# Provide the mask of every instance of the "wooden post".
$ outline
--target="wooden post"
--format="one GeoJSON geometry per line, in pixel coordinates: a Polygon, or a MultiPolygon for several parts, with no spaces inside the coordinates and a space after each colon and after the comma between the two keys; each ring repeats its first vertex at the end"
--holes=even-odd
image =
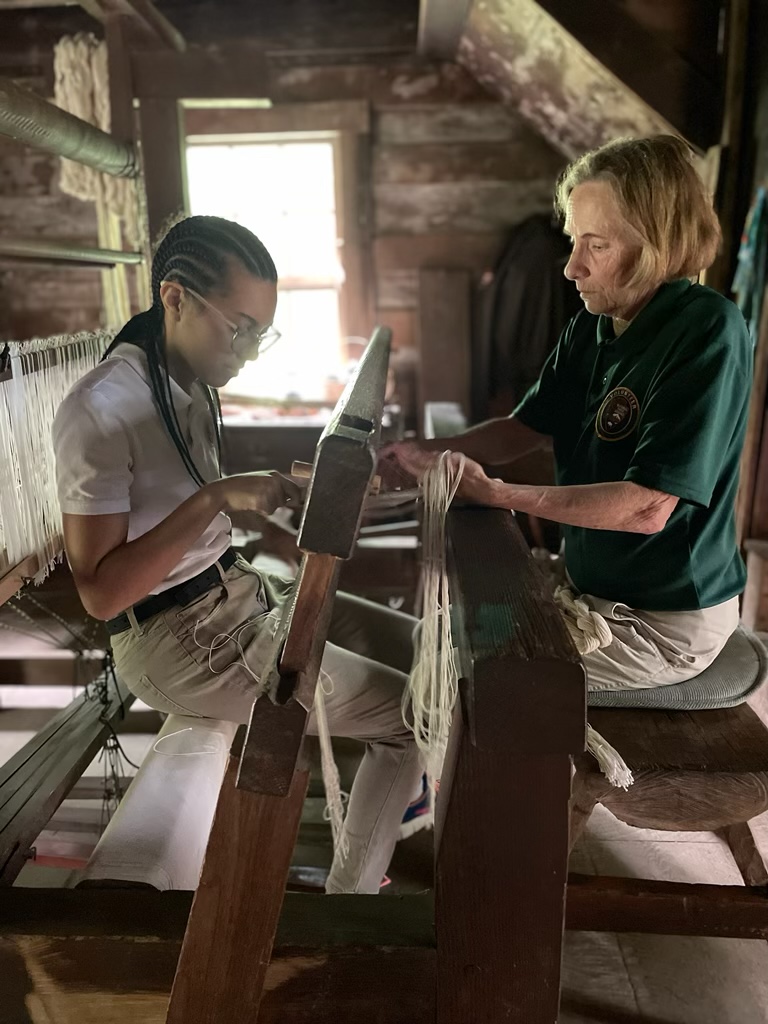
{"type": "Polygon", "coordinates": [[[240,758],[231,755],[216,811],[198,890],[195,896],[171,994],[166,1024],[241,1024],[245,1021],[256,1021],[265,975],[269,964],[308,783],[308,772],[297,771],[287,798],[250,793],[236,788],[235,783],[240,758]]]}
{"type": "Polygon", "coordinates": [[[466,270],[445,270],[423,269],[419,273],[420,317],[420,411],[419,422],[423,422],[423,409],[428,402],[454,402],[460,405],[466,416],[470,414],[471,361],[470,273],[466,270]]]}
{"type": "Polygon", "coordinates": [[[151,243],[156,243],[169,219],[187,211],[185,160],[179,105],[175,100],[142,99],[139,112],[145,185],[146,189],[148,230],[151,243]]]}
{"type": "Polygon", "coordinates": [[[464,619],[459,643],[464,676],[437,801],[436,842],[437,1024],[553,1024],[557,1020],[568,857],[570,777],[570,755],[583,750],[585,727],[585,682],[583,668],[566,634],[562,620],[510,514],[485,510],[457,510],[450,513],[449,528],[454,564],[451,574],[452,603],[464,619]],[[487,569],[495,564],[505,566],[499,574],[487,569]]]}

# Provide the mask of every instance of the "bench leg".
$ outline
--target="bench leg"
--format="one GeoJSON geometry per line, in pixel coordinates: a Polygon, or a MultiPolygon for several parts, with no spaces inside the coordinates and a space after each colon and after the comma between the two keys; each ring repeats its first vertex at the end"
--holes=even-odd
{"type": "Polygon", "coordinates": [[[756,845],[753,833],[748,822],[744,822],[718,829],[716,833],[725,840],[729,847],[746,885],[751,886],[761,886],[768,885],[768,868],[761,854],[756,845]]]}

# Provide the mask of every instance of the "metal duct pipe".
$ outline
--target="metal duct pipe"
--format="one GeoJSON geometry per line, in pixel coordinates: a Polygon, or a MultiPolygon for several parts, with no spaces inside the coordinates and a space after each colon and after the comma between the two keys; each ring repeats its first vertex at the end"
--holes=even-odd
{"type": "Polygon", "coordinates": [[[104,173],[119,177],[134,177],[137,173],[136,155],[132,146],[122,142],[79,118],[64,111],[6,78],[0,77],[0,133],[27,145],[76,161],[104,173]]]}
{"type": "Polygon", "coordinates": [[[8,258],[50,263],[63,263],[75,266],[89,265],[99,268],[111,268],[118,264],[140,264],[143,260],[142,254],[138,252],[112,250],[83,246],[76,243],[61,242],[43,239],[34,240],[4,239],[0,238],[0,260],[8,258]]]}

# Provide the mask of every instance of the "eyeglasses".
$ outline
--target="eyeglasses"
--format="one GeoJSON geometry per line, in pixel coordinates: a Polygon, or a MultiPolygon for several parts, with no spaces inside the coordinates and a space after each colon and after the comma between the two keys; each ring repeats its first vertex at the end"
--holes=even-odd
{"type": "Polygon", "coordinates": [[[228,318],[215,306],[194,290],[186,286],[182,286],[202,304],[218,316],[233,332],[231,342],[232,348],[235,353],[245,358],[254,359],[263,354],[280,339],[281,333],[271,325],[260,328],[255,326],[242,328],[228,318]]]}

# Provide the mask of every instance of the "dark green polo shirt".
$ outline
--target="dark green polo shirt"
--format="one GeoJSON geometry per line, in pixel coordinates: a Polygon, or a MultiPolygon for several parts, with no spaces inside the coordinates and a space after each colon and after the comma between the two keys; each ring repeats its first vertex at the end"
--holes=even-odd
{"type": "Polygon", "coordinates": [[[650,535],[564,526],[567,570],[579,591],[648,611],[689,610],[714,606],[742,592],[747,574],[736,543],[734,510],[751,385],[752,349],[743,316],[734,304],[710,289],[683,280],[665,284],[617,339],[610,318],[581,312],[567,326],[537,381],[514,412],[525,425],[553,437],[559,485],[572,485],[627,480],[680,498],[663,531],[650,535]]]}

